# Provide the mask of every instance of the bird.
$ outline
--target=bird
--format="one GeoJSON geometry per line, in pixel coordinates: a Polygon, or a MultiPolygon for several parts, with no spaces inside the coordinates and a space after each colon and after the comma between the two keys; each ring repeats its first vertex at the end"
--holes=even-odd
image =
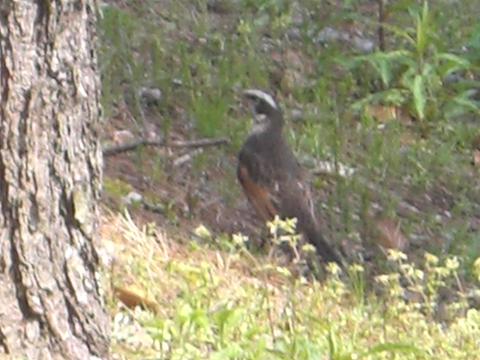
{"type": "Polygon", "coordinates": [[[237,178],[248,200],[260,218],[265,222],[273,220],[277,216],[284,218],[297,218],[297,230],[315,247],[317,252],[324,261],[341,264],[340,257],[323,237],[315,214],[314,203],[308,183],[306,171],[301,167],[294,154],[283,135],[284,121],[283,112],[279,105],[269,93],[256,89],[248,89],[243,91],[243,95],[247,99],[253,113],[254,124],[238,155],[237,178]]]}

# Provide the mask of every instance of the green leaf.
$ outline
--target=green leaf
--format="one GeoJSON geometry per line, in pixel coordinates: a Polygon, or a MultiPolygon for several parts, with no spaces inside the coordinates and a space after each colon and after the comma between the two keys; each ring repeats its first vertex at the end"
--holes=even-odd
{"type": "Polygon", "coordinates": [[[411,91],[412,89],[413,98],[416,112],[420,120],[424,120],[425,114],[426,99],[425,92],[424,77],[420,75],[416,75],[414,79],[413,85],[411,91]]]}
{"type": "Polygon", "coordinates": [[[475,49],[480,49],[480,23],[477,23],[473,30],[469,40],[468,42],[469,46],[475,49]]]}
{"type": "Polygon", "coordinates": [[[440,72],[442,77],[448,76],[450,74],[456,71],[467,69],[470,69],[472,66],[469,60],[465,58],[453,54],[447,53],[441,53],[437,55],[437,59],[446,63],[442,66],[440,66],[441,71],[440,72]]]}
{"type": "Polygon", "coordinates": [[[416,41],[416,45],[417,53],[419,57],[423,58],[427,49],[429,41],[430,23],[429,9],[428,5],[428,1],[424,1],[424,4],[421,15],[417,15],[416,41]]]}
{"type": "Polygon", "coordinates": [[[408,95],[406,90],[399,89],[393,88],[395,89],[389,89],[384,91],[369,95],[355,102],[351,106],[353,111],[362,111],[366,105],[373,104],[378,104],[398,106],[402,105],[408,99],[408,95]]]}
{"type": "Polygon", "coordinates": [[[473,91],[469,90],[459,94],[448,102],[445,107],[445,116],[448,118],[458,117],[467,113],[472,113],[480,116],[480,102],[476,101],[471,98],[473,91]]]}

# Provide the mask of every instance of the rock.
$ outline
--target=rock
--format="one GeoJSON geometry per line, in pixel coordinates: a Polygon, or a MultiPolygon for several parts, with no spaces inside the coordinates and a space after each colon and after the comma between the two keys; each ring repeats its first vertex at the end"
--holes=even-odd
{"type": "Polygon", "coordinates": [[[173,85],[178,87],[183,86],[183,82],[182,80],[178,78],[174,78],[172,81],[172,83],[173,85]]]}
{"type": "Polygon", "coordinates": [[[147,87],[141,87],[139,91],[139,95],[142,100],[148,105],[158,105],[162,99],[163,95],[161,90],[157,88],[147,87]]]}
{"type": "Polygon", "coordinates": [[[321,44],[325,44],[333,42],[340,40],[346,41],[349,39],[349,35],[347,33],[338,31],[330,27],[326,27],[320,31],[314,41],[321,44]]]}
{"type": "Polygon", "coordinates": [[[345,31],[341,31],[330,27],[326,27],[320,31],[314,39],[316,43],[323,45],[336,42],[342,42],[348,44],[352,46],[358,51],[364,53],[369,53],[374,51],[375,47],[375,43],[373,40],[357,35],[352,35],[345,31]]]}
{"type": "Polygon", "coordinates": [[[359,51],[363,53],[370,53],[374,51],[375,49],[375,42],[372,40],[367,38],[363,38],[358,36],[354,36],[351,40],[352,43],[355,48],[359,51]]]}
{"type": "Polygon", "coordinates": [[[302,34],[299,28],[297,27],[293,27],[289,29],[288,29],[286,33],[287,39],[291,41],[301,41],[303,37],[302,38],[302,34]]]}
{"type": "Polygon", "coordinates": [[[126,205],[131,205],[135,203],[139,203],[143,201],[143,196],[140,194],[134,191],[132,191],[122,198],[122,202],[126,205]]]}
{"type": "Polygon", "coordinates": [[[305,116],[304,117],[304,112],[300,109],[293,109],[291,110],[290,119],[294,122],[300,122],[304,120],[305,116]]]}
{"type": "Polygon", "coordinates": [[[118,130],[113,132],[112,139],[115,144],[125,144],[123,143],[131,142],[135,140],[135,137],[131,131],[127,130],[118,130]]]}

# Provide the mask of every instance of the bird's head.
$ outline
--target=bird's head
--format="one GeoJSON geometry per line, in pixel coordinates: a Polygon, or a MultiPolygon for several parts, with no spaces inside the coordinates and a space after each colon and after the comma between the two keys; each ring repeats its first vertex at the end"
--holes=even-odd
{"type": "Polygon", "coordinates": [[[253,113],[255,124],[254,126],[258,129],[263,128],[261,129],[276,127],[281,128],[283,124],[282,112],[278,104],[270,94],[256,89],[248,89],[242,93],[247,100],[253,113]]]}

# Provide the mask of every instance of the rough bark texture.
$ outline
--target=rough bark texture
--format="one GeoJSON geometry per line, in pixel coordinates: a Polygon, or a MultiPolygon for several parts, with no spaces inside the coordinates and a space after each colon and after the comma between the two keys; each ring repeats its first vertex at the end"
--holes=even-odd
{"type": "Polygon", "coordinates": [[[101,299],[97,272],[97,258],[94,248],[94,238],[98,217],[98,203],[101,185],[101,152],[97,135],[99,116],[99,82],[97,71],[95,22],[96,16],[94,0],[0,0],[0,300],[0,357],[36,359],[91,359],[108,357],[108,321],[101,299]]]}

